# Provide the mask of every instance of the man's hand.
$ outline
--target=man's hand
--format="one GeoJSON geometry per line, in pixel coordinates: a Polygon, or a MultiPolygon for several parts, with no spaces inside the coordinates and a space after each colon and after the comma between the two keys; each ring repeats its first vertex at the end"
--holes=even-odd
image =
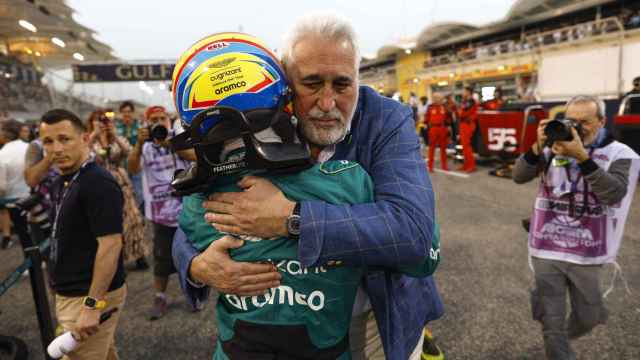
{"type": "Polygon", "coordinates": [[[540,121],[537,128],[537,142],[536,140],[537,147],[535,146],[532,147],[534,154],[539,155],[545,144],[547,140],[547,137],[544,132],[545,129],[547,124],[553,120],[551,119],[547,119],[540,121]]]}
{"type": "Polygon", "coordinates": [[[209,196],[209,201],[204,201],[203,206],[211,212],[205,214],[205,219],[222,232],[260,237],[266,239],[281,236],[287,236],[286,220],[295,207],[295,202],[288,200],[281,191],[268,180],[252,176],[248,176],[242,179],[238,184],[245,191],[234,193],[215,193],[209,196]]]}
{"type": "Polygon", "coordinates": [[[110,123],[106,124],[106,129],[107,133],[111,136],[115,136],[117,135],[116,133],[115,124],[112,122],[108,122],[110,123]]]}
{"type": "Polygon", "coordinates": [[[558,141],[554,143],[551,149],[554,154],[574,158],[580,163],[581,163],[589,159],[589,155],[584,147],[579,135],[575,128],[572,127],[571,129],[573,137],[573,141],[558,141]]]}
{"type": "Polygon", "coordinates": [[[150,134],[149,129],[145,126],[146,127],[142,127],[138,128],[137,137],[137,143],[143,144],[141,143],[143,143],[148,139],[150,138],[150,134]]]}
{"type": "Polygon", "coordinates": [[[204,283],[220,292],[242,296],[251,296],[265,294],[268,289],[279,286],[281,276],[273,264],[257,264],[232,261],[227,250],[241,247],[244,242],[231,236],[225,236],[214,242],[202,253],[196,256],[192,261],[189,271],[189,275],[192,279],[204,283]]]}
{"type": "Polygon", "coordinates": [[[94,310],[82,307],[80,314],[76,322],[75,328],[73,331],[75,335],[76,340],[83,341],[87,339],[91,336],[98,332],[98,329],[101,312],[95,308],[94,310]]]}

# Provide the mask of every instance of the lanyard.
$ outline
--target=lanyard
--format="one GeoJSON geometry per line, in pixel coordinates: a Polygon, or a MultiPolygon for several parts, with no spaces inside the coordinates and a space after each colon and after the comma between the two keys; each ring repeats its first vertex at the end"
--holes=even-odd
{"type": "MultiPolygon", "coordinates": [[[[571,180],[571,171],[572,163],[564,165],[567,180],[569,183],[570,187],[568,195],[569,205],[569,209],[568,216],[576,220],[580,220],[588,208],[589,185],[579,170],[575,180],[571,180]],[[583,183],[583,204],[578,215],[576,215],[575,195],[578,191],[578,185],[581,179],[583,183]]],[[[546,184],[546,178],[548,169],[553,159],[553,154],[545,166],[545,170],[542,175],[543,186],[545,193],[549,196],[546,184]]],[[[596,147],[592,147],[589,151],[589,158],[591,158],[596,147]]]]}
{"type": "Polygon", "coordinates": [[[80,168],[68,182],[64,182],[62,195],[57,199],[55,206],[55,214],[53,226],[52,231],[52,239],[57,240],[58,235],[57,233],[59,221],[59,217],[61,212],[62,206],[65,200],[69,190],[73,184],[77,179],[84,168],[95,159],[91,157],[85,161],[80,168]]]}

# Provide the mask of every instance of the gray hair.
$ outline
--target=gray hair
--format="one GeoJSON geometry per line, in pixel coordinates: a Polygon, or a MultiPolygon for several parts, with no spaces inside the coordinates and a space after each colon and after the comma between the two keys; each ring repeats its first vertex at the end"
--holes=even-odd
{"type": "Polygon", "coordinates": [[[306,15],[295,22],[293,26],[286,34],[284,38],[284,46],[282,56],[282,61],[285,65],[291,62],[293,57],[293,50],[299,41],[308,36],[315,36],[336,41],[347,41],[351,46],[354,51],[355,57],[355,64],[356,71],[358,71],[360,62],[360,55],[357,38],[351,22],[344,17],[335,13],[327,12],[321,13],[314,13],[306,15]]]}
{"type": "Polygon", "coordinates": [[[566,105],[566,110],[571,105],[591,103],[596,105],[596,114],[599,119],[604,119],[606,116],[606,106],[604,102],[596,96],[586,95],[579,95],[572,98],[568,101],[566,105]]]}

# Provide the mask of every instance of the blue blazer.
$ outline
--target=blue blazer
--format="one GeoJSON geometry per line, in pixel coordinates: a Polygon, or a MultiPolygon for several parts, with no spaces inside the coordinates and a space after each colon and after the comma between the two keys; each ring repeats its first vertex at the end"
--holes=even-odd
{"type": "MultiPolygon", "coordinates": [[[[333,160],[351,160],[359,162],[374,180],[376,202],[370,204],[348,205],[333,205],[317,201],[301,202],[301,234],[299,242],[299,259],[305,267],[320,265],[332,260],[341,260],[347,265],[377,267],[366,275],[364,285],[374,311],[387,359],[406,360],[414,350],[425,324],[442,316],[443,306],[432,277],[417,279],[384,270],[382,268],[421,263],[429,254],[434,223],[434,193],[420,150],[411,109],[393,100],[381,96],[372,89],[364,86],[359,89],[359,98],[349,134],[337,145],[333,160]]],[[[197,251],[186,241],[183,232],[177,231],[173,246],[174,260],[179,273],[181,285],[190,303],[206,298],[207,290],[195,288],[186,280],[190,263],[197,251]]]]}

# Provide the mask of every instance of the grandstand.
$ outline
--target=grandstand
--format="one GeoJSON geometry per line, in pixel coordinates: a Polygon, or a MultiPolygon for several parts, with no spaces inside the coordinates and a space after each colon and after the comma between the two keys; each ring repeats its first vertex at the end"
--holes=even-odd
{"type": "MultiPolygon", "coordinates": [[[[0,36],[3,40],[0,44],[0,117],[11,117],[24,120],[37,118],[44,111],[53,106],[63,106],[84,115],[96,106],[85,99],[80,99],[71,95],[68,89],[55,87],[51,82],[43,81],[48,76],[54,77],[52,71],[67,67],[72,64],[84,61],[104,61],[115,60],[111,47],[95,39],[93,30],[78,23],[73,18],[74,10],[67,5],[64,0],[0,0],[0,36]]],[[[65,86],[69,88],[72,84],[65,86]]]]}
{"type": "Polygon", "coordinates": [[[387,94],[398,91],[407,99],[409,92],[429,96],[435,91],[460,94],[464,85],[473,85],[487,99],[495,87],[500,86],[509,100],[553,102],[562,101],[575,94],[575,89],[607,99],[617,99],[630,88],[632,79],[640,74],[640,63],[632,61],[640,56],[640,2],[605,0],[517,0],[502,20],[483,26],[459,23],[443,23],[429,25],[417,35],[412,46],[402,43],[387,45],[379,50],[375,59],[363,61],[361,65],[361,82],[387,94]]]}

